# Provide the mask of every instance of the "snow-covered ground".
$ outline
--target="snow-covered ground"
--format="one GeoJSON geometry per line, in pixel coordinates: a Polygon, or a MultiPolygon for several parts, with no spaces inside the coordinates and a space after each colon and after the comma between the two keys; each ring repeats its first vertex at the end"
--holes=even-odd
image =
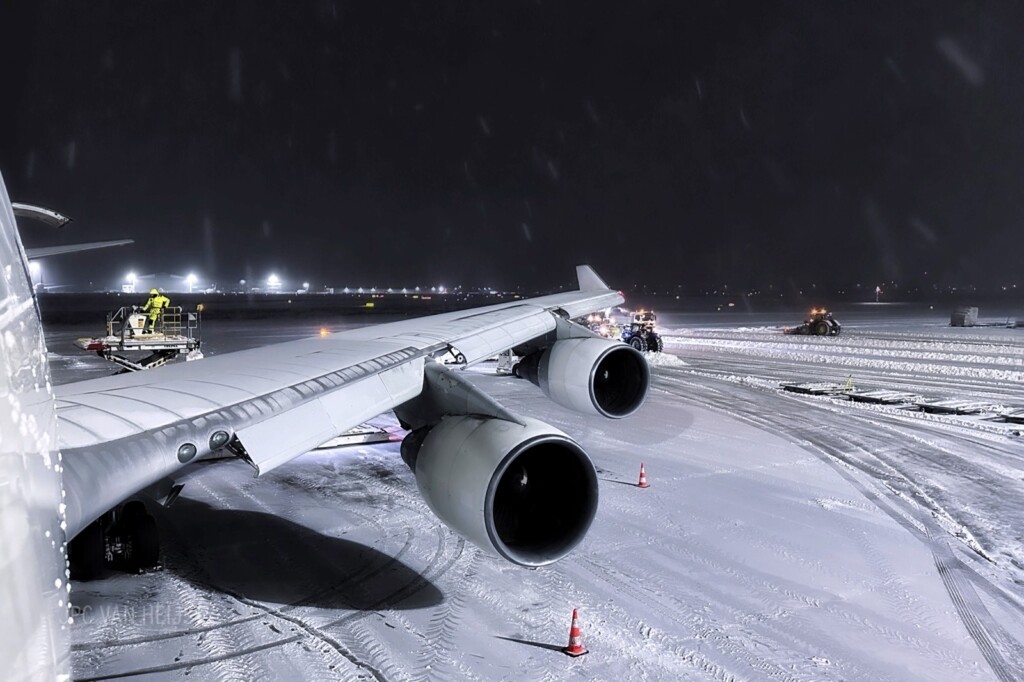
{"type": "MultiPolygon", "coordinates": [[[[1021,427],[997,421],[999,408],[1024,405],[1024,329],[949,329],[936,316],[895,323],[885,308],[846,322],[840,338],[783,337],[778,323],[735,312],[726,324],[695,325],[685,316],[663,316],[667,353],[651,358],[655,389],[639,415],[619,421],[583,417],[553,405],[528,383],[492,374],[492,365],[471,369],[472,380],[511,410],[545,420],[577,438],[599,466],[601,505],[590,535],[572,555],[548,568],[526,570],[483,553],[442,526],[423,504],[395,443],[312,452],[256,481],[245,463],[226,461],[203,464],[189,476],[181,499],[158,515],[164,539],[164,569],[141,577],[110,573],[104,580],[74,584],[74,668],[77,679],[106,679],[147,674],[158,678],[241,679],[532,680],[559,679],[1024,680],[1024,444],[1021,427]],[[903,406],[861,405],[839,397],[798,396],[779,390],[781,381],[849,381],[858,389],[889,388],[932,398],[954,397],[982,401],[988,408],[976,416],[929,415],[903,406]],[[579,607],[586,657],[563,656],[572,608],[579,607]],[[652,487],[634,487],[643,461],[652,487]]],[[[104,371],[96,358],[75,355],[62,343],[74,333],[57,329],[49,338],[57,382],[104,371]]],[[[205,327],[207,354],[232,350],[247,338],[245,322],[205,327]]],[[[288,328],[275,341],[311,331],[288,328]]],[[[397,428],[387,414],[379,423],[397,428]]]]}

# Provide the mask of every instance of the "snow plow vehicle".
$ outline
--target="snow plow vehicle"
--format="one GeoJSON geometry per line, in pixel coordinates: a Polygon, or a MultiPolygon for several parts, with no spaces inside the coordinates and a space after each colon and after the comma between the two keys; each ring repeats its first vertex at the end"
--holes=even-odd
{"type": "Polygon", "coordinates": [[[593,332],[605,338],[614,338],[618,336],[620,332],[619,328],[605,312],[597,312],[579,320],[580,324],[587,327],[593,332]]]}
{"type": "Polygon", "coordinates": [[[785,329],[783,333],[791,335],[816,335],[821,336],[838,335],[841,330],[841,326],[838,321],[834,319],[833,314],[825,309],[813,309],[809,315],[800,326],[785,329]]]}
{"type": "Polygon", "coordinates": [[[638,351],[663,352],[663,341],[660,335],[655,331],[657,319],[653,312],[643,310],[632,313],[630,324],[621,330],[621,339],[638,351]]]}

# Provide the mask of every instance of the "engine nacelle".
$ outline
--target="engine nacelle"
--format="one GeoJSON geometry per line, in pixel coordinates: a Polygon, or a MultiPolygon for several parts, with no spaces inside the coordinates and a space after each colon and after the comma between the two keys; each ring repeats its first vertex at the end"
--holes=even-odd
{"type": "Polygon", "coordinates": [[[414,470],[419,491],[433,512],[448,526],[481,548],[491,549],[508,560],[523,566],[542,566],[563,557],[584,538],[597,511],[598,485],[596,470],[584,450],[568,436],[543,422],[523,417],[522,424],[490,417],[464,415],[443,418],[438,425],[411,433],[402,443],[402,457],[414,470]]]}
{"type": "Polygon", "coordinates": [[[514,369],[516,375],[527,379],[539,387],[551,400],[564,407],[583,413],[595,414],[611,418],[622,418],[635,412],[644,402],[650,385],[650,368],[642,353],[623,343],[596,338],[561,339],[544,350],[525,357],[514,369]]]}

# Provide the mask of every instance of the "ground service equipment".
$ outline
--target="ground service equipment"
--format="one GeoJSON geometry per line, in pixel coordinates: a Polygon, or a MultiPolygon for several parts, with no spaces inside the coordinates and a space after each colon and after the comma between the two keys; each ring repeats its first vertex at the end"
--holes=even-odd
{"type": "Polygon", "coordinates": [[[107,316],[106,335],[98,338],[79,338],[75,344],[84,350],[94,351],[101,357],[121,367],[123,371],[135,371],[159,367],[184,354],[187,360],[201,359],[200,343],[201,305],[193,312],[184,312],[180,306],[170,306],[162,310],[151,333],[143,333],[147,315],[141,312],[137,306],[125,306],[107,316]],[[125,353],[146,354],[142,356],[131,357],[125,353]]]}
{"type": "Polygon", "coordinates": [[[841,332],[841,325],[834,318],[832,313],[823,308],[821,309],[813,309],[807,318],[800,326],[785,329],[783,333],[793,335],[816,335],[820,336],[837,335],[841,332]]]}
{"type": "Polygon", "coordinates": [[[638,351],[663,352],[663,341],[660,335],[655,331],[657,320],[656,316],[653,312],[641,310],[631,314],[631,321],[628,327],[624,327],[621,332],[621,339],[638,351]]]}

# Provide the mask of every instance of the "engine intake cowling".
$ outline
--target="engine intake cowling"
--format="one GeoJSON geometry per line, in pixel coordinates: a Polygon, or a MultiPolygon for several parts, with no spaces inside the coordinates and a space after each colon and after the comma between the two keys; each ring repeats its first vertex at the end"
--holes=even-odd
{"type": "Polygon", "coordinates": [[[481,548],[490,549],[518,565],[537,566],[548,564],[564,556],[584,538],[596,513],[599,492],[596,471],[585,451],[567,435],[542,422],[524,417],[521,423],[476,415],[449,416],[433,427],[411,433],[402,443],[402,456],[413,469],[420,492],[432,511],[448,526],[481,548]]]}
{"type": "Polygon", "coordinates": [[[557,341],[549,347],[526,357],[515,367],[515,374],[539,386],[548,397],[559,405],[580,412],[600,415],[611,418],[623,418],[633,413],[644,403],[650,384],[650,368],[642,353],[623,343],[596,338],[578,338],[557,341]]]}

